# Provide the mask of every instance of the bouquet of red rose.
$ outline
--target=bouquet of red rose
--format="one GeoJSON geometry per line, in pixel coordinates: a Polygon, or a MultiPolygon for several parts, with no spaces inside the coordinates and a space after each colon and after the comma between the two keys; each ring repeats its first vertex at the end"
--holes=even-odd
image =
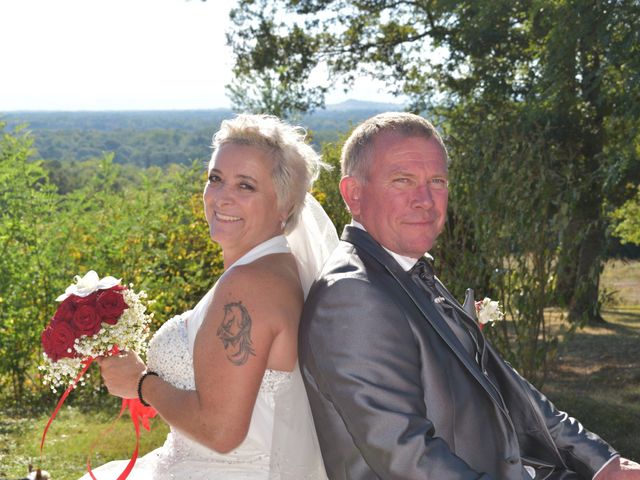
{"type": "MultiPolygon", "coordinates": [[[[76,276],[75,281],[56,301],[61,302],[52,319],[43,332],[41,338],[45,363],[39,367],[44,373],[44,382],[50,385],[53,391],[62,385],[66,388],[44,430],[41,445],[42,452],[47,431],[69,393],[79,383],[96,357],[113,355],[123,350],[132,350],[142,354],[146,353],[151,314],[146,313],[146,307],[142,300],[146,298],[145,292],[136,293],[131,289],[120,284],[120,280],[110,276],[100,279],[96,271],[90,271],[84,277],[76,276]]],[[[137,457],[139,438],[139,422],[148,430],[149,426],[148,420],[157,414],[152,408],[143,406],[137,399],[123,399],[120,415],[128,408],[135,428],[137,440],[134,453],[128,467],[120,478],[126,478],[137,457]]]]}
{"type": "Polygon", "coordinates": [[[41,339],[46,363],[39,368],[44,371],[44,381],[55,391],[57,387],[71,384],[89,360],[98,356],[114,354],[121,350],[132,350],[142,354],[146,352],[149,325],[152,315],[146,313],[146,307],[141,300],[147,298],[144,292],[136,293],[132,290],[120,284],[120,280],[113,277],[99,278],[96,272],[90,271],[83,277],[75,276],[76,283],[69,286],[63,295],[59,296],[56,300],[61,302],[51,321],[42,334],[41,339]]]}

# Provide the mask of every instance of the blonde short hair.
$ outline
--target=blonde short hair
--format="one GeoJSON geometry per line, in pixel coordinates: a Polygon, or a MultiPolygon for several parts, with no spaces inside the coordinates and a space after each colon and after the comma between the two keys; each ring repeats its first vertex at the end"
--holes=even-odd
{"type": "Polygon", "coordinates": [[[226,144],[246,145],[261,149],[274,160],[272,178],[278,201],[278,208],[291,208],[284,230],[286,234],[295,227],[304,204],[305,195],[319,175],[321,168],[326,166],[311,146],[305,142],[307,132],[301,127],[293,126],[274,116],[267,115],[241,114],[233,118],[222,122],[219,130],[213,137],[213,157],[219,148],[226,144]]]}

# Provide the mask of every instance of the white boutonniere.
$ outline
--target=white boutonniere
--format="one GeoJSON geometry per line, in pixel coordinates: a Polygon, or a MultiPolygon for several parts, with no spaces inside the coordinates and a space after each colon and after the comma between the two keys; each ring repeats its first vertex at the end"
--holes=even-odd
{"type": "Polygon", "coordinates": [[[499,302],[491,300],[488,296],[482,300],[475,302],[476,314],[481,328],[488,324],[498,321],[504,320],[504,315],[500,308],[499,302]]]}

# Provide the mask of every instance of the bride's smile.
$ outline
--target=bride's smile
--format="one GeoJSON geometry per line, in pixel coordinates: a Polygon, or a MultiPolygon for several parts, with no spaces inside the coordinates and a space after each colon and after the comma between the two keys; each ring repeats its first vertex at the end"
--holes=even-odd
{"type": "Polygon", "coordinates": [[[217,220],[224,222],[236,222],[241,220],[241,218],[222,214],[217,212],[215,212],[215,216],[217,220]]]}

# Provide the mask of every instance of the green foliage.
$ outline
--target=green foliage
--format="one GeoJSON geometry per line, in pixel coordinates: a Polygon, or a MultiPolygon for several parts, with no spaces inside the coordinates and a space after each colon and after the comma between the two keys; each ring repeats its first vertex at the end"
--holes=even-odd
{"type": "Polygon", "coordinates": [[[620,238],[622,243],[631,243],[636,245],[640,245],[640,185],[636,189],[636,195],[623,204],[621,207],[612,213],[612,217],[615,223],[615,227],[613,231],[614,235],[620,238]]]}
{"type": "MultiPolygon", "coordinates": [[[[40,333],[55,311],[55,298],[63,292],[76,274],[83,275],[89,270],[96,270],[100,276],[112,275],[134,285],[135,290],[146,290],[152,300],[150,307],[155,316],[155,328],[173,315],[189,309],[213,284],[222,271],[219,249],[209,240],[208,228],[201,212],[201,189],[205,182],[204,173],[199,162],[194,162],[191,167],[175,166],[166,169],[128,170],[127,175],[122,174],[123,167],[114,163],[112,154],[81,164],[85,176],[65,194],[58,193],[50,183],[42,163],[30,160],[32,140],[28,136],[19,132],[3,135],[1,146],[0,179],[0,305],[0,379],[4,400],[25,401],[30,395],[39,396],[43,391],[36,369],[40,356],[40,333]]],[[[97,378],[89,382],[95,387],[99,386],[97,378]]]]}
{"type": "Polygon", "coordinates": [[[504,307],[507,320],[485,330],[502,354],[530,380],[539,385],[543,383],[547,364],[554,356],[557,339],[548,332],[544,309],[552,302],[557,238],[567,221],[563,210],[557,207],[553,193],[563,185],[563,177],[551,167],[558,160],[549,146],[546,135],[530,129],[527,114],[517,108],[497,119],[479,105],[474,109],[468,109],[453,118],[450,125],[464,141],[450,138],[450,153],[454,160],[451,166],[451,191],[450,220],[438,246],[436,257],[441,275],[461,299],[467,286],[475,290],[477,300],[487,296],[500,302],[504,307]],[[510,162],[494,162],[499,153],[518,160],[510,162]],[[479,124],[476,119],[484,115],[488,121],[479,124]]]}
{"type": "Polygon", "coordinates": [[[114,152],[114,162],[131,164],[141,167],[164,166],[176,163],[187,165],[194,159],[205,159],[209,157],[212,132],[211,127],[192,131],[184,131],[176,129],[150,130],[143,131],[129,130],[100,131],[96,130],[68,131],[38,131],[36,146],[40,157],[45,159],[86,160],[102,156],[107,152],[114,152]]]}
{"type": "Polygon", "coordinates": [[[151,310],[160,317],[155,321],[162,323],[169,315],[179,313],[191,307],[212,284],[220,273],[221,266],[217,249],[208,239],[208,229],[201,213],[199,198],[204,175],[197,161],[189,168],[175,166],[168,171],[154,168],[139,173],[139,177],[134,184],[126,188],[119,187],[120,167],[112,163],[112,157],[108,156],[103,159],[90,182],[84,187],[67,195],[67,208],[76,219],[71,227],[73,241],[69,247],[68,255],[72,257],[77,270],[82,273],[94,268],[101,276],[113,275],[146,290],[154,300],[151,310]]]}
{"type": "Polygon", "coordinates": [[[231,110],[219,110],[154,112],[18,112],[2,114],[8,124],[26,123],[35,136],[34,144],[39,158],[64,162],[83,161],[101,157],[108,152],[114,152],[114,163],[135,165],[139,167],[164,166],[174,163],[186,165],[197,159],[205,160],[209,157],[211,140],[221,121],[232,116],[231,110]]]}
{"type": "Polygon", "coordinates": [[[236,26],[235,35],[226,36],[228,43],[237,59],[233,69],[234,79],[227,87],[234,109],[256,113],[268,113],[284,118],[324,106],[324,96],[328,90],[327,86],[300,82],[300,78],[308,79],[315,65],[314,52],[316,40],[306,33],[305,29],[296,24],[292,25],[287,35],[278,35],[278,8],[276,4],[262,0],[255,9],[235,8],[230,13],[231,22],[236,26]],[[291,52],[295,52],[295,60],[286,62],[281,61],[291,52]],[[251,23],[252,27],[247,29],[247,23],[251,23]]]}
{"type": "MultiPolygon", "coordinates": [[[[230,110],[212,110],[208,111],[112,112],[15,112],[1,114],[9,126],[26,124],[33,137],[34,159],[44,159],[51,181],[57,185],[60,193],[65,193],[87,182],[92,173],[90,165],[108,152],[114,153],[113,162],[126,167],[119,172],[125,177],[135,176],[134,170],[154,166],[167,167],[173,164],[189,165],[196,160],[205,161],[210,157],[212,136],[222,120],[233,117],[234,113],[230,110]]],[[[314,132],[314,144],[318,151],[323,143],[337,141],[340,134],[349,130],[353,124],[394,106],[369,102],[348,102],[344,105],[333,106],[326,111],[320,111],[297,118],[294,122],[314,132]]],[[[119,177],[118,182],[125,180],[119,177]]]]}
{"type": "Polygon", "coordinates": [[[56,277],[55,271],[60,265],[57,261],[64,249],[64,245],[49,242],[50,235],[56,226],[50,222],[57,210],[57,198],[54,190],[48,182],[42,164],[29,161],[32,151],[32,141],[23,131],[5,132],[4,125],[0,123],[0,236],[0,384],[3,392],[10,392],[15,400],[23,398],[36,382],[31,366],[37,357],[40,331],[52,314],[54,294],[51,290],[51,283],[56,277]]]}
{"type": "Polygon", "coordinates": [[[342,142],[336,144],[332,143],[324,143],[322,150],[322,160],[333,168],[323,171],[314,185],[313,194],[325,210],[335,226],[338,234],[340,236],[345,225],[351,221],[351,216],[346,207],[339,192],[339,184],[341,176],[340,159],[342,142]]]}

